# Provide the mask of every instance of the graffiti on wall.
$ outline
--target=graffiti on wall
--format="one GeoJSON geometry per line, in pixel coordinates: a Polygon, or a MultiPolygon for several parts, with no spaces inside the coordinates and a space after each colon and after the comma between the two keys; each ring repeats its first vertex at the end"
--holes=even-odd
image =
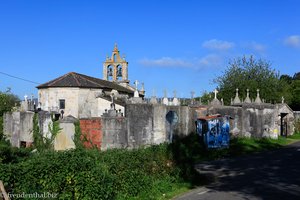
{"type": "Polygon", "coordinates": [[[230,136],[229,133],[230,129],[229,120],[229,116],[225,116],[223,117],[219,115],[215,115],[217,116],[208,116],[204,118],[199,118],[196,122],[196,126],[197,132],[203,139],[203,141],[207,148],[221,148],[228,147],[229,145],[230,136]]]}

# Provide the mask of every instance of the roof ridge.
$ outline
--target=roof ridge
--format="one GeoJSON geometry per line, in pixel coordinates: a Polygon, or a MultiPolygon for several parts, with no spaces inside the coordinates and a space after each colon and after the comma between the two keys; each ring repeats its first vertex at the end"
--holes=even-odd
{"type": "MultiPolygon", "coordinates": [[[[40,85],[40,86],[43,85],[49,84],[49,86],[51,86],[62,79],[69,75],[69,74],[73,72],[69,72],[69,73],[63,75],[53,80],[51,80],[45,83],[40,85]]],[[[38,85],[37,87],[39,87],[38,85]]]]}
{"type": "Polygon", "coordinates": [[[70,72],[57,78],[53,80],[51,80],[45,83],[38,86],[37,87],[38,89],[52,87],[65,87],[94,88],[114,89],[120,91],[120,92],[133,93],[131,90],[115,82],[110,82],[112,81],[105,80],[98,78],[75,72],[70,72]]]}
{"type": "MultiPolygon", "coordinates": [[[[99,85],[99,83],[96,82],[91,80],[89,78],[92,78],[95,79],[95,77],[87,76],[87,75],[79,74],[83,79],[85,79],[86,81],[96,84],[96,85],[99,85]]],[[[102,81],[105,81],[105,80],[102,80],[102,81]]],[[[96,78],[97,79],[97,78],[96,78]]],[[[100,79],[99,80],[100,80],[100,79]]]]}
{"type": "Polygon", "coordinates": [[[72,72],[70,73],[75,80],[78,86],[82,86],[81,85],[77,77],[77,75],[80,75],[74,72],[72,72]]]}

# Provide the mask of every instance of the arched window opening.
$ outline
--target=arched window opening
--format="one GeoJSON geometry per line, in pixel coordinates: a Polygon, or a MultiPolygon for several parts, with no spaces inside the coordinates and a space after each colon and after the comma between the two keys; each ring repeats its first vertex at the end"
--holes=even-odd
{"type": "Polygon", "coordinates": [[[113,79],[113,66],[109,65],[107,68],[107,80],[112,81],[113,79]]]}
{"type": "Polygon", "coordinates": [[[117,68],[117,80],[123,79],[122,78],[122,66],[118,65],[117,68]]]}

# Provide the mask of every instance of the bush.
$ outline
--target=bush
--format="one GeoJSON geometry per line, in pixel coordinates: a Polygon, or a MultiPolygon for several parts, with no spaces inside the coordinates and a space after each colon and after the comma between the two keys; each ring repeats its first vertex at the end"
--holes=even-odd
{"type": "Polygon", "coordinates": [[[9,142],[3,139],[1,140],[0,141],[0,163],[16,163],[28,158],[30,154],[31,149],[27,148],[22,148],[12,147],[9,142]]]}
{"type": "MultiPolygon", "coordinates": [[[[42,193],[47,192],[57,194],[57,199],[128,199],[134,197],[140,199],[139,195],[147,193],[148,195],[159,184],[162,186],[161,191],[169,191],[178,179],[179,170],[172,161],[167,145],[159,145],[150,147],[131,150],[120,149],[116,150],[109,150],[105,152],[101,152],[95,149],[89,149],[73,150],[61,152],[47,151],[35,153],[22,162],[2,164],[0,171],[0,176],[3,180],[7,191],[13,193],[42,193]]],[[[155,200],[157,194],[153,194],[155,200]]]]}
{"type": "Polygon", "coordinates": [[[100,163],[96,160],[91,158],[88,152],[82,151],[66,151],[64,152],[45,152],[42,154],[38,154],[34,155],[29,159],[14,165],[9,164],[1,167],[0,175],[5,183],[9,192],[18,194],[23,192],[29,194],[37,192],[38,193],[42,193],[47,192],[57,194],[58,199],[113,199],[115,196],[115,191],[113,187],[115,177],[111,175],[107,169],[108,168],[104,163],[100,163]]]}

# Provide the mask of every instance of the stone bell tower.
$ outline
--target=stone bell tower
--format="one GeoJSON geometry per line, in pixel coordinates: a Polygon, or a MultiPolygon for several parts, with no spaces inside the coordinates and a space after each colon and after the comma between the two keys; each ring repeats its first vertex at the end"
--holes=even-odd
{"type": "Polygon", "coordinates": [[[106,80],[115,82],[119,83],[123,86],[127,86],[129,84],[128,75],[128,63],[125,59],[125,56],[121,57],[118,49],[117,44],[115,44],[111,57],[107,57],[104,63],[103,64],[103,79],[106,80]]]}

